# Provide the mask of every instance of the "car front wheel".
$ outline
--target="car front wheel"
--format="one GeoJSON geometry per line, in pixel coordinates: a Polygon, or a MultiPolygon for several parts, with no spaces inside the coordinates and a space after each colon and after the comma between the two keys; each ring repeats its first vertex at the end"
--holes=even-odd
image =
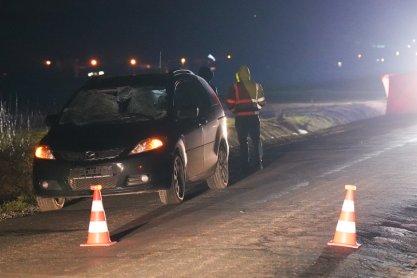
{"type": "Polygon", "coordinates": [[[65,203],[65,198],[50,198],[36,197],[36,200],[38,205],[40,209],[40,211],[49,211],[62,209],[65,203]]]}
{"type": "Polygon", "coordinates": [[[184,199],[185,193],[185,174],[184,165],[180,156],[178,154],[174,157],[173,164],[172,174],[171,181],[171,185],[170,189],[166,190],[159,190],[159,196],[162,203],[167,205],[172,204],[177,204],[181,203],[184,199]]]}
{"type": "Polygon", "coordinates": [[[207,183],[210,189],[224,189],[228,186],[229,176],[228,161],[228,157],[227,150],[224,144],[222,144],[219,149],[218,154],[218,158],[215,171],[213,175],[207,179],[207,183]]]}

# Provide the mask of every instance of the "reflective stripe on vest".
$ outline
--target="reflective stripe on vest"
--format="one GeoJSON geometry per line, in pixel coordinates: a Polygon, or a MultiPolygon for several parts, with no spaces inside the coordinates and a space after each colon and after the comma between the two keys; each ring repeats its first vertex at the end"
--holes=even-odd
{"type": "Polygon", "coordinates": [[[259,111],[249,111],[247,112],[239,112],[235,113],[235,116],[246,116],[259,115],[259,111]]]}

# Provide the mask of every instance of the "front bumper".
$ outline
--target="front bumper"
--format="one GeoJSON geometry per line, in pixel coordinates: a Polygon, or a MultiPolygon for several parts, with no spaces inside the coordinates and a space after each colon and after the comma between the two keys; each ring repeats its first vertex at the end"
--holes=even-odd
{"type": "Polygon", "coordinates": [[[90,185],[97,184],[102,184],[102,195],[114,195],[138,193],[153,192],[170,187],[172,158],[168,155],[164,153],[159,153],[150,152],[138,155],[134,155],[121,159],[114,159],[105,161],[79,162],[74,162],[62,160],[52,160],[34,159],[33,174],[33,184],[36,196],[44,197],[87,197],[91,195],[90,185]]]}

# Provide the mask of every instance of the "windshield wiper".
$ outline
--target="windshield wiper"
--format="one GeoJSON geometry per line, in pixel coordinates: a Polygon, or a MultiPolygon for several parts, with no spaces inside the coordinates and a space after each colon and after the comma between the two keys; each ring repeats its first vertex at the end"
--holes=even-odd
{"type": "Polygon", "coordinates": [[[123,113],[118,115],[117,118],[126,119],[142,118],[146,118],[150,120],[154,120],[155,118],[153,116],[141,113],[123,113]]]}
{"type": "Polygon", "coordinates": [[[124,120],[146,119],[151,120],[155,120],[156,118],[150,115],[139,113],[124,113],[122,114],[114,114],[110,117],[91,118],[89,119],[75,119],[75,118],[67,120],[64,122],[60,122],[61,125],[64,124],[82,125],[86,125],[98,123],[105,123],[124,120]]]}

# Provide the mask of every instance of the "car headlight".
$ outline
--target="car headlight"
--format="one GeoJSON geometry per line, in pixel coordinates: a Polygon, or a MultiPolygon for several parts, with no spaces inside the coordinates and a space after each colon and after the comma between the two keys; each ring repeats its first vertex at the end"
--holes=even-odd
{"type": "Polygon", "coordinates": [[[162,138],[155,137],[153,138],[148,138],[141,141],[135,146],[129,154],[137,154],[149,151],[160,148],[163,146],[164,146],[164,141],[166,141],[162,138]]]}
{"type": "Polygon", "coordinates": [[[38,158],[43,159],[54,160],[55,158],[50,147],[45,145],[39,145],[41,146],[37,146],[35,150],[35,157],[38,158]]]}

